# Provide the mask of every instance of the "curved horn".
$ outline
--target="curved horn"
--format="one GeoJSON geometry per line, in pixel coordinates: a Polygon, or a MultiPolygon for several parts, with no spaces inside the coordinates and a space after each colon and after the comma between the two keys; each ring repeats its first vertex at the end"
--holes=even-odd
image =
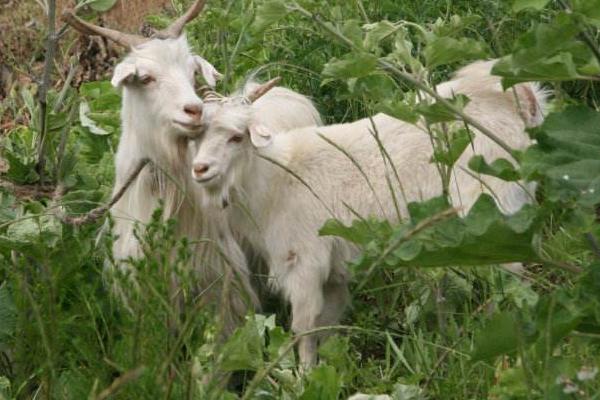
{"type": "Polygon", "coordinates": [[[197,17],[205,6],[206,0],[196,0],[190,8],[181,16],[176,20],[167,28],[159,31],[153,36],[161,39],[176,38],[180,36],[182,32],[185,25],[192,20],[197,17]]]}
{"type": "Polygon", "coordinates": [[[85,21],[76,16],[72,10],[65,10],[62,14],[62,18],[64,21],[75,29],[83,34],[90,35],[97,35],[102,36],[124,47],[128,47],[130,48],[141,44],[149,40],[149,39],[136,35],[124,33],[119,31],[95,25],[85,21]]]}
{"type": "Polygon", "coordinates": [[[273,79],[261,85],[260,85],[255,89],[247,96],[246,96],[248,100],[252,103],[254,102],[264,95],[270,90],[277,85],[281,79],[281,77],[277,77],[273,79]]]}

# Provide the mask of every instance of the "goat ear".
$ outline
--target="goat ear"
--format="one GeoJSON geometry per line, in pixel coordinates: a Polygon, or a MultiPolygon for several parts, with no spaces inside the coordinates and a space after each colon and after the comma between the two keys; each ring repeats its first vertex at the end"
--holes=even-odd
{"type": "Polygon", "coordinates": [[[114,72],[111,80],[111,84],[115,87],[120,87],[123,83],[131,82],[136,73],[136,66],[132,63],[126,62],[122,62],[117,65],[114,72]]]}
{"type": "Polygon", "coordinates": [[[219,72],[217,71],[215,67],[203,58],[197,55],[193,57],[196,64],[200,69],[204,79],[207,84],[211,87],[215,87],[216,81],[221,79],[224,76],[219,72]]]}
{"type": "Polygon", "coordinates": [[[258,148],[262,148],[267,146],[272,143],[273,137],[274,132],[267,126],[256,122],[250,123],[249,130],[250,139],[254,147],[258,148]]]}

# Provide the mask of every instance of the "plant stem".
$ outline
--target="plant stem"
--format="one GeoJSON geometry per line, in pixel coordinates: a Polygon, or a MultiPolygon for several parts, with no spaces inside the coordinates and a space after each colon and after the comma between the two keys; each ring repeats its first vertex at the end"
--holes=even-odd
{"type": "Polygon", "coordinates": [[[109,203],[105,205],[92,210],[86,214],[77,217],[65,216],[59,216],[62,222],[77,226],[90,222],[94,222],[103,216],[112,206],[118,202],[125,192],[134,181],[143,169],[150,161],[149,159],[142,159],[123,185],[114,195],[109,203]]]}
{"type": "Polygon", "coordinates": [[[39,112],[40,124],[39,122],[38,150],[36,166],[36,170],[40,177],[40,183],[43,184],[44,178],[43,174],[45,161],[44,155],[44,151],[47,132],[47,95],[50,84],[50,80],[52,72],[58,39],[56,32],[56,0],[48,0],[48,33],[46,41],[45,57],[45,61],[41,84],[39,88],[38,97],[39,106],[40,106],[39,112]]]}

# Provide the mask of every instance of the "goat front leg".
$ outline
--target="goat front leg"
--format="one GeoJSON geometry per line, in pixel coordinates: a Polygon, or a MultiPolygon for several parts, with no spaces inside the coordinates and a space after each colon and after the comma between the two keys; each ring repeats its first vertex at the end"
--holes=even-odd
{"type": "MultiPolygon", "coordinates": [[[[285,273],[279,276],[284,277],[277,280],[291,304],[292,312],[292,331],[296,334],[303,334],[317,327],[318,319],[323,310],[324,305],[323,284],[323,273],[322,269],[327,267],[326,263],[315,264],[312,256],[304,258],[291,250],[285,260],[285,273]]],[[[317,335],[309,335],[299,338],[298,352],[302,368],[309,368],[315,365],[317,360],[317,345],[318,339],[317,335]]]]}
{"type": "MultiPolygon", "coordinates": [[[[290,300],[292,308],[292,331],[296,334],[303,334],[317,327],[317,318],[321,314],[323,307],[323,296],[321,286],[316,282],[304,282],[305,287],[299,287],[291,293],[290,300]]],[[[318,335],[312,334],[300,338],[298,344],[298,353],[302,368],[308,369],[314,366],[317,361],[317,351],[318,335]]]]}

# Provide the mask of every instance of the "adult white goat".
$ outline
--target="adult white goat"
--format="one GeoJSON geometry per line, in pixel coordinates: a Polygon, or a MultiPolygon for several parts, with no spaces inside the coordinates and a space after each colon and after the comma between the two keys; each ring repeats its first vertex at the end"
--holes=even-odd
{"type": "MultiPolygon", "coordinates": [[[[205,104],[211,120],[208,130],[198,141],[192,174],[216,204],[232,204],[222,211],[228,214],[232,224],[268,262],[273,289],[281,291],[292,307],[292,330],[299,333],[318,327],[337,323],[348,301],[346,261],[356,250],[341,239],[318,236],[317,232],[327,219],[333,216],[348,224],[354,217],[350,208],[363,216],[395,217],[393,201],[385,175],[388,168],[375,139],[369,132],[373,125],[369,119],[346,124],[296,130],[275,136],[256,116],[250,101],[257,96],[252,94],[246,98],[237,96],[224,101],[205,104]],[[362,167],[378,196],[378,201],[374,201],[373,193],[354,163],[349,157],[323,139],[321,135],[344,149],[362,167]]],[[[453,80],[439,86],[438,90],[448,96],[452,93],[463,93],[471,97],[465,111],[494,132],[514,148],[523,148],[529,143],[522,114],[529,125],[541,121],[542,94],[532,84],[524,84],[516,86],[516,96],[511,92],[503,92],[498,78],[490,75],[491,62],[477,62],[462,69],[453,80]]],[[[380,113],[372,119],[381,140],[399,172],[407,202],[430,198],[442,194],[441,180],[435,165],[430,162],[433,152],[430,138],[423,130],[380,113]]],[[[480,177],[486,184],[462,170],[475,152],[490,160],[506,154],[488,138],[479,133],[459,160],[450,185],[454,204],[470,207],[481,192],[491,188],[507,210],[514,211],[528,199],[521,186],[506,183],[490,177],[480,177]]],[[[303,364],[312,365],[316,360],[317,338],[306,336],[299,343],[299,354],[303,364]]],[[[406,216],[405,202],[401,211],[406,216]]]]}
{"type": "MultiPolygon", "coordinates": [[[[195,73],[199,69],[208,85],[213,86],[220,75],[212,65],[202,58],[191,53],[186,39],[182,32],[184,25],[201,12],[205,1],[197,0],[186,13],[165,30],[158,32],[150,39],[124,33],[90,24],[78,18],[71,12],[64,13],[63,18],[81,33],[100,35],[130,49],[130,54],[116,66],[112,79],[113,86],[123,87],[122,120],[122,132],[116,158],[116,172],[115,191],[119,190],[143,159],[151,159],[152,167],[144,170],[110,211],[115,219],[113,233],[117,236],[113,248],[113,254],[121,269],[134,274],[125,261],[128,257],[138,258],[141,254],[140,246],[134,234],[135,225],[148,223],[159,202],[163,202],[163,218],[177,218],[176,234],[181,237],[188,237],[193,243],[208,238],[212,243],[197,244],[192,262],[204,287],[211,287],[215,298],[220,285],[211,285],[231,267],[238,278],[228,299],[230,309],[224,313],[226,330],[231,330],[247,310],[242,291],[246,293],[254,305],[258,305],[258,301],[249,283],[246,263],[237,241],[233,239],[224,216],[219,213],[211,213],[201,209],[201,191],[188,174],[192,162],[188,140],[204,130],[203,103],[195,92],[195,73]]],[[[279,130],[312,125],[320,122],[317,111],[305,97],[289,90],[265,96],[257,106],[260,110],[262,103],[269,114],[265,118],[267,125],[279,130]],[[293,111],[296,106],[303,116],[293,111]]]]}

